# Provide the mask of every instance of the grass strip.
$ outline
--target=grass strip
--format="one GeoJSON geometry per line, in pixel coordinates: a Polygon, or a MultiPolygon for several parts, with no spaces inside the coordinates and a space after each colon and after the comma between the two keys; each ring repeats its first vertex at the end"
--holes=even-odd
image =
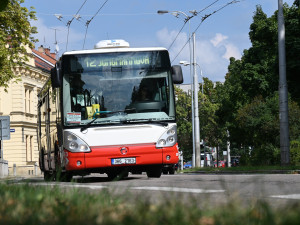
{"type": "Polygon", "coordinates": [[[207,167],[184,169],[182,172],[184,173],[200,171],[201,172],[209,172],[207,173],[216,172],[236,172],[255,173],[271,173],[276,172],[281,173],[279,172],[286,173],[298,173],[300,170],[300,166],[240,166],[236,167],[207,167]]]}
{"type": "Polygon", "coordinates": [[[262,201],[250,202],[247,207],[241,207],[237,199],[225,205],[221,205],[216,208],[198,208],[195,202],[190,205],[184,205],[177,199],[167,199],[161,203],[154,204],[148,199],[135,198],[135,201],[127,202],[128,196],[124,197],[111,194],[108,190],[102,190],[98,192],[89,193],[80,189],[60,189],[57,187],[45,187],[25,185],[18,185],[0,184],[0,224],[10,225],[13,224],[32,225],[36,224],[43,225],[69,225],[86,224],[91,225],[95,224],[114,225],[130,225],[141,224],[145,225],[166,224],[174,225],[178,224],[183,225],[203,224],[204,225],[261,224],[265,225],[272,224],[285,224],[290,225],[295,224],[299,224],[300,218],[300,207],[299,203],[294,204],[284,208],[276,209],[271,208],[267,203],[262,201]]]}

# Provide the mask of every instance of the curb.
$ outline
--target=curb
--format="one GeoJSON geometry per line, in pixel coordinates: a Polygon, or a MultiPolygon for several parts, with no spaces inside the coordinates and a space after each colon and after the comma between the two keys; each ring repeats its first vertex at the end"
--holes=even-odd
{"type": "Polygon", "coordinates": [[[254,174],[300,174],[300,170],[256,170],[252,171],[198,171],[182,172],[182,174],[218,174],[254,174]]]}

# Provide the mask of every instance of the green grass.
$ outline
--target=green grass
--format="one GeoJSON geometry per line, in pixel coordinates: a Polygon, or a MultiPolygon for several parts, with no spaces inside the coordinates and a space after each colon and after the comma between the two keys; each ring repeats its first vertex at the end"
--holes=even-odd
{"type": "Polygon", "coordinates": [[[76,224],[86,225],[100,224],[111,225],[133,225],[138,224],[149,225],[153,225],[157,224],[162,225],[168,224],[173,225],[191,225],[195,224],[212,225],[227,225],[242,224],[249,225],[263,224],[261,225],[276,224],[299,224],[300,218],[300,204],[296,204],[274,209],[265,202],[261,201],[252,201],[244,207],[241,207],[239,200],[236,199],[225,205],[221,205],[214,208],[203,208],[197,207],[195,202],[189,205],[185,205],[177,200],[167,200],[154,204],[148,199],[136,199],[128,203],[124,197],[113,194],[106,190],[91,194],[80,189],[59,189],[55,187],[43,187],[24,185],[18,185],[0,184],[0,224],[7,225],[13,224],[32,225],[46,225],[50,224],[61,225],[76,224]]]}
{"type": "Polygon", "coordinates": [[[286,172],[291,173],[298,173],[296,172],[300,171],[300,166],[240,166],[236,167],[231,167],[227,168],[219,167],[220,168],[208,167],[196,168],[186,169],[181,172],[191,172],[200,171],[209,173],[214,172],[238,172],[257,173],[270,173],[278,171],[286,172]]]}

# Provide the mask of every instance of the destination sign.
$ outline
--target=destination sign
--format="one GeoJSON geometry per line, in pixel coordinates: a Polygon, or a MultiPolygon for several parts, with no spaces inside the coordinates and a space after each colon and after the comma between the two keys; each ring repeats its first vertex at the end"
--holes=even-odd
{"type": "Polygon", "coordinates": [[[86,68],[108,67],[128,66],[137,65],[150,65],[150,61],[149,57],[145,56],[146,57],[140,57],[136,56],[138,57],[122,58],[114,58],[102,59],[102,57],[100,58],[92,57],[84,59],[84,63],[83,63],[86,68]]]}
{"type": "Polygon", "coordinates": [[[104,71],[121,72],[125,69],[143,69],[154,68],[158,69],[163,68],[169,68],[170,64],[169,57],[166,51],[146,51],[144,52],[127,52],[105,53],[95,53],[85,54],[66,56],[66,60],[70,60],[70,68],[66,68],[66,70],[70,69],[72,73],[73,72],[100,71],[104,71]],[[120,68],[116,71],[115,68],[120,68]]]}

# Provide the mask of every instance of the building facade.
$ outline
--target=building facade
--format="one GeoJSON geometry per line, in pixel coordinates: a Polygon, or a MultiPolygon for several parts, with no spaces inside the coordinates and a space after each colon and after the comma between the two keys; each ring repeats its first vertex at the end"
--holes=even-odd
{"type": "Polygon", "coordinates": [[[22,81],[15,82],[15,80],[11,81],[6,93],[0,86],[0,115],[5,116],[10,116],[10,127],[11,131],[10,136],[10,140],[3,140],[3,159],[8,161],[9,174],[11,175],[15,172],[18,175],[33,175],[37,172],[39,158],[37,138],[37,106],[38,100],[37,95],[49,77],[51,68],[55,63],[55,58],[47,54],[43,47],[38,50],[39,51],[29,49],[28,52],[30,59],[24,66],[13,68],[14,73],[20,77],[22,81]]]}

